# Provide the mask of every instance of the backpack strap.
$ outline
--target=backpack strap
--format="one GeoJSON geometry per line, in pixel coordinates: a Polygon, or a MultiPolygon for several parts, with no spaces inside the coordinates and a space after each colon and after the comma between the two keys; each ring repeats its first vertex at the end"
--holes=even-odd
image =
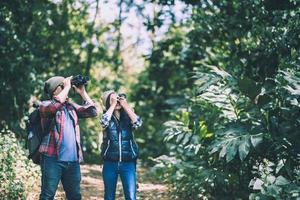
{"type": "Polygon", "coordinates": [[[54,123],[55,126],[55,119],[54,121],[55,117],[55,116],[51,118],[48,118],[46,125],[45,123],[45,128],[43,130],[42,134],[42,138],[48,134],[50,133],[51,128],[54,123]]]}

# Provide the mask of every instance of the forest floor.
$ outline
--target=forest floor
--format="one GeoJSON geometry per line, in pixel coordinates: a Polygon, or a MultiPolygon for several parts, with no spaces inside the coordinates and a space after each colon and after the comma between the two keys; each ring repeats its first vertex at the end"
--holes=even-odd
{"type": "MultiPolygon", "coordinates": [[[[157,180],[155,178],[149,171],[149,169],[140,167],[138,165],[137,180],[138,185],[137,188],[137,200],[169,200],[168,195],[168,190],[167,185],[161,183],[157,180]]],[[[104,191],[104,187],[102,179],[102,165],[81,165],[81,169],[82,177],[81,186],[82,200],[98,200],[103,199],[104,191]]],[[[122,185],[119,177],[118,182],[116,196],[116,200],[121,200],[125,199],[123,194],[122,185]]],[[[28,195],[27,200],[34,200],[38,199],[40,191],[40,187],[38,184],[37,187],[28,195]]],[[[61,184],[60,185],[55,197],[56,200],[61,200],[66,199],[61,184]]]]}

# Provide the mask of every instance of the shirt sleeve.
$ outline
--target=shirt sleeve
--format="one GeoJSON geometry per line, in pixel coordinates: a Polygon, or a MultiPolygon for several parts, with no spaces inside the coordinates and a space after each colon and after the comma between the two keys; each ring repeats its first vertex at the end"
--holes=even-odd
{"type": "Polygon", "coordinates": [[[141,118],[141,117],[138,116],[137,121],[132,123],[132,128],[135,130],[142,126],[143,122],[141,118]]]}
{"type": "Polygon", "coordinates": [[[107,113],[104,113],[100,119],[100,126],[101,124],[102,128],[104,128],[104,129],[108,127],[109,123],[109,120],[110,122],[111,118],[110,119],[107,113]]]}
{"type": "Polygon", "coordinates": [[[60,102],[54,97],[52,100],[48,101],[46,101],[42,102],[40,106],[39,107],[40,114],[42,118],[44,118],[53,117],[57,111],[58,110],[62,107],[63,104],[60,102]]]}
{"type": "Polygon", "coordinates": [[[78,116],[78,118],[85,118],[96,117],[97,115],[97,109],[95,104],[94,103],[92,104],[86,103],[83,105],[79,105],[75,103],[72,103],[75,108],[76,112],[78,116]]]}

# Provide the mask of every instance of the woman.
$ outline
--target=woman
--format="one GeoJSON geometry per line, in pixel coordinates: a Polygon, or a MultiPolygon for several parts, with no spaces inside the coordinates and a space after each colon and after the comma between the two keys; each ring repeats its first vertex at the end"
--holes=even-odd
{"type": "Polygon", "coordinates": [[[134,130],[142,125],[142,121],[140,117],[136,115],[132,108],[129,105],[126,100],[126,95],[124,94],[117,95],[113,90],[104,92],[102,100],[105,105],[106,111],[101,118],[100,122],[103,128],[104,128],[102,150],[101,154],[104,161],[103,168],[103,176],[105,191],[104,200],[115,200],[115,195],[118,175],[120,175],[126,200],[136,200],[136,161],[138,154],[138,149],[133,136],[133,130],[134,130]]]}

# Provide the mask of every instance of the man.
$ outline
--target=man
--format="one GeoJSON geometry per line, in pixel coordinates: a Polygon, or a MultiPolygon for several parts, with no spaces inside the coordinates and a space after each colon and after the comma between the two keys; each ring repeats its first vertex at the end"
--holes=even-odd
{"type": "Polygon", "coordinates": [[[43,101],[39,107],[42,127],[45,130],[50,130],[43,139],[39,149],[39,151],[42,155],[41,160],[42,181],[40,199],[44,200],[53,199],[55,195],[59,182],[61,181],[66,194],[67,199],[72,200],[81,199],[80,186],[81,177],[80,168],[80,162],[83,160],[80,142],[80,134],[78,118],[82,118],[95,117],[97,114],[96,106],[87,93],[84,86],[77,87],[73,86],[74,90],[80,95],[85,102],[85,105],[81,106],[77,104],[68,102],[68,94],[71,88],[71,77],[65,78],[60,76],[56,76],[46,80],[44,90],[51,100],[43,101]]]}

